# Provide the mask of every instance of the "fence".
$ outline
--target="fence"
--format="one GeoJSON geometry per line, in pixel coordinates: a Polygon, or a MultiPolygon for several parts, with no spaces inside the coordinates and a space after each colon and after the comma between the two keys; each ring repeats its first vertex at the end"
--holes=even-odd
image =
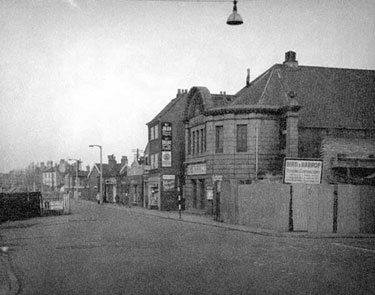
{"type": "Polygon", "coordinates": [[[53,192],[55,193],[44,193],[43,195],[42,206],[42,215],[70,214],[70,195],[67,193],[57,192],[53,192]]]}
{"type": "Polygon", "coordinates": [[[282,231],[332,232],[345,233],[375,233],[375,187],[371,186],[337,185],[310,185],[298,184],[290,185],[282,184],[260,183],[248,185],[238,185],[236,181],[232,180],[223,182],[221,214],[222,219],[226,222],[282,231]]]}

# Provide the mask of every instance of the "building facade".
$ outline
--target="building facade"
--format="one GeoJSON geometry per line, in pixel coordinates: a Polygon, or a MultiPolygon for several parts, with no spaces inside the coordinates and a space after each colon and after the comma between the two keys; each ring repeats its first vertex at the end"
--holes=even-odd
{"type": "Polygon", "coordinates": [[[145,183],[144,194],[147,199],[148,208],[156,208],[160,210],[175,210],[177,207],[177,198],[178,192],[177,188],[183,185],[184,177],[183,165],[185,158],[184,148],[185,150],[183,116],[187,101],[187,90],[179,90],[175,98],[158,114],[147,124],[148,128],[148,138],[147,153],[145,153],[148,163],[149,168],[144,179],[145,183]]]}
{"type": "MultiPolygon", "coordinates": [[[[205,87],[194,87],[188,92],[185,113],[185,180],[184,195],[187,200],[187,207],[208,212],[211,208],[210,203],[220,202],[217,198],[220,194],[220,183],[224,180],[235,180],[240,184],[246,184],[265,179],[278,182],[282,181],[283,159],[288,158],[322,159],[322,141],[332,138],[346,138],[346,143],[361,140],[365,142],[373,141],[375,134],[375,71],[302,66],[298,64],[295,52],[290,51],[285,54],[285,61],[281,64],[276,64],[251,82],[248,76],[245,87],[234,95],[213,95],[205,87]]],[[[360,173],[364,177],[369,177],[375,172],[372,159],[373,153],[369,151],[360,156],[370,158],[366,162],[366,172],[363,168],[360,173]]],[[[329,177],[332,173],[324,170],[323,182],[327,183],[331,181],[329,177]]]]}

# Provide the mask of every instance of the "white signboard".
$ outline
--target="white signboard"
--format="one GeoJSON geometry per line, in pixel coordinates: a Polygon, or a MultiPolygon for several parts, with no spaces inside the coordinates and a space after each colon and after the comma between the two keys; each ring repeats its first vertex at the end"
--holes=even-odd
{"type": "Polygon", "coordinates": [[[323,162],[322,160],[304,159],[287,159],[287,157],[284,161],[284,176],[283,183],[294,183],[315,184],[321,184],[323,162]]]}
{"type": "Polygon", "coordinates": [[[206,174],[206,163],[201,163],[203,164],[196,164],[188,165],[187,168],[187,175],[195,175],[206,174]]]}
{"type": "Polygon", "coordinates": [[[172,167],[172,155],[170,151],[162,151],[162,167],[172,167]]]}

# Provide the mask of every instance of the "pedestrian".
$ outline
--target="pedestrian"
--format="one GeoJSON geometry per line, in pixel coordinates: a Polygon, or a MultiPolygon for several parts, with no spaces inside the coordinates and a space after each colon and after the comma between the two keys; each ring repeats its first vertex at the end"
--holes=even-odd
{"type": "Polygon", "coordinates": [[[96,196],[97,203],[100,204],[100,193],[98,192],[96,196]]]}

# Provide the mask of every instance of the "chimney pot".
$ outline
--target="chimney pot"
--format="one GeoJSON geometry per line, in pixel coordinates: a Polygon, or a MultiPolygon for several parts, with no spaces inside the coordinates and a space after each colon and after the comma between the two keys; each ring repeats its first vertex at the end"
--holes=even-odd
{"type": "Polygon", "coordinates": [[[246,84],[247,88],[250,84],[250,70],[248,67],[247,71],[246,84]]]}
{"type": "Polygon", "coordinates": [[[298,61],[296,59],[296,53],[292,51],[289,51],[285,53],[285,60],[283,64],[284,64],[291,67],[298,67],[298,61]]]}

